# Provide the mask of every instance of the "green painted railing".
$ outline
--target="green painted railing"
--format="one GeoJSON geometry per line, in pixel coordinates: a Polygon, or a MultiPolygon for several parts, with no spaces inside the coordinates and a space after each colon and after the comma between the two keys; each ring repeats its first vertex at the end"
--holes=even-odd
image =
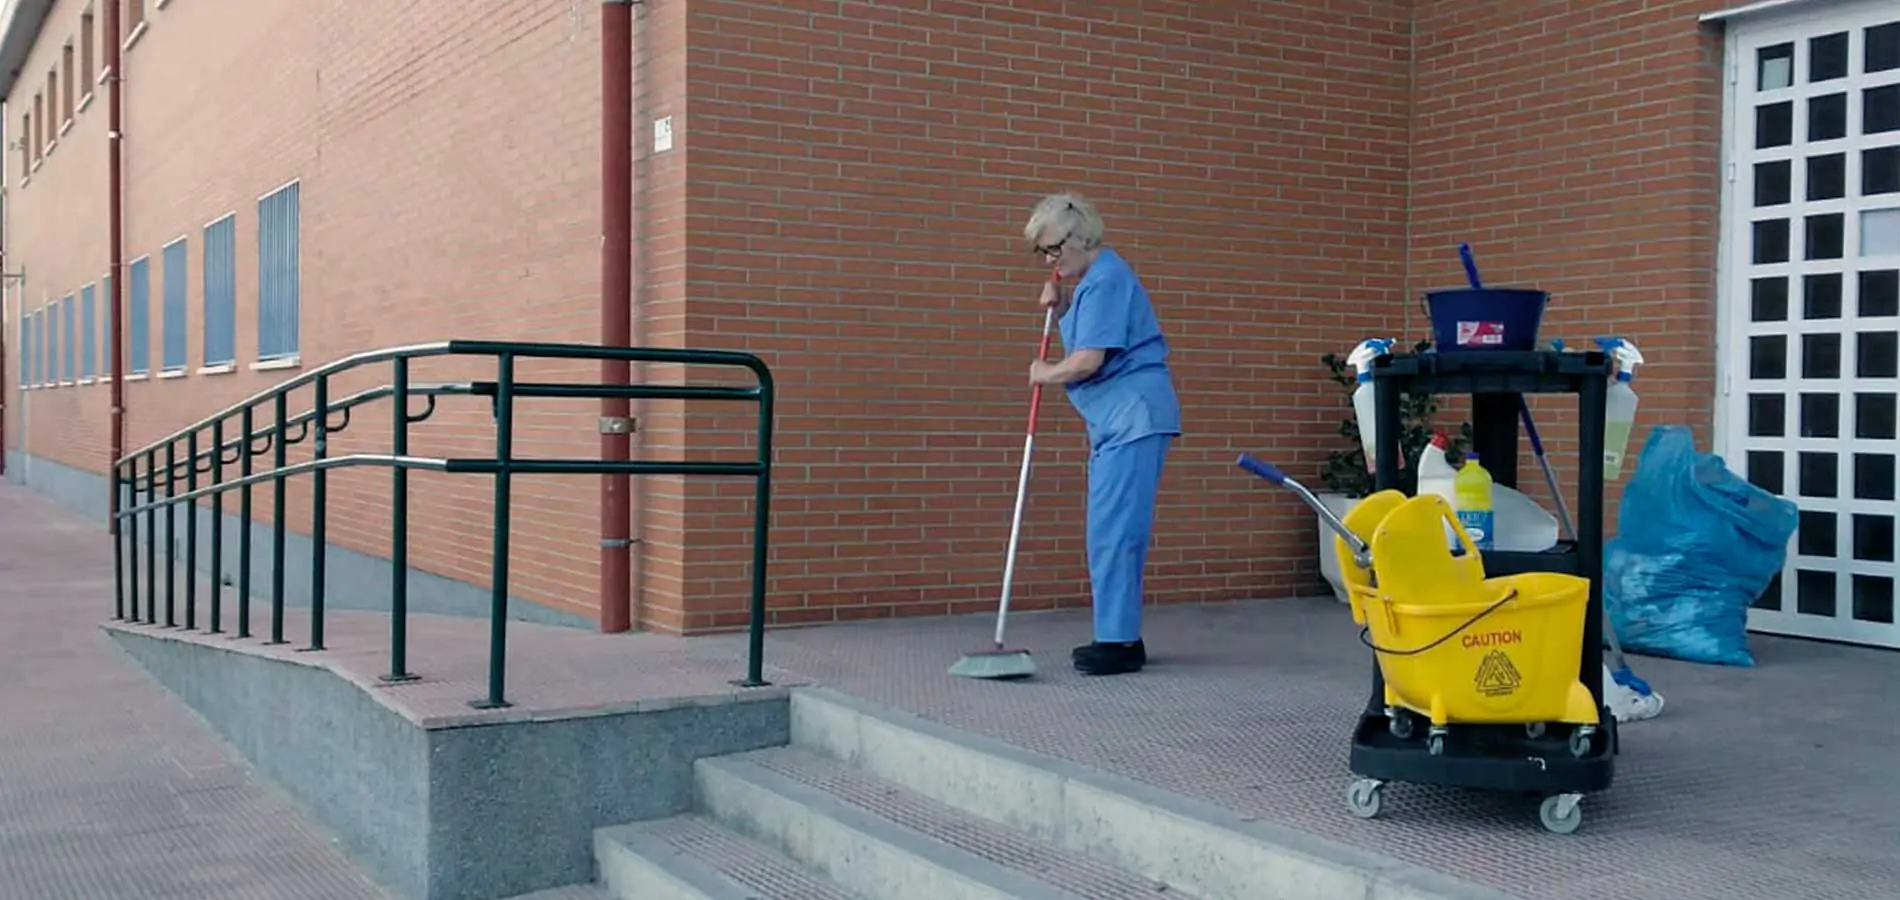
{"type": "Polygon", "coordinates": [[[359,353],[299,375],[128,454],[114,465],[115,488],[122,499],[115,521],[115,620],[158,625],[168,628],[198,629],[198,500],[210,497],[208,632],[223,633],[223,495],[237,491],[239,531],[235,589],[237,638],[251,637],[253,487],[269,481],[272,489],[269,644],[285,644],[285,486],[288,478],[308,474],[312,480],[309,650],[324,650],[327,499],[327,473],[337,469],[366,466],[391,468],[390,669],[381,679],[392,683],[416,680],[407,663],[408,474],[411,469],[490,476],[494,484],[488,694],[470,703],[479,709],[509,706],[504,698],[513,476],[519,475],[656,474],[752,477],[756,487],[748,656],[742,686],[763,686],[763,638],[775,389],[769,366],[752,354],[731,351],[613,347],[569,344],[455,340],[359,353]],[[759,419],[756,462],[714,462],[519,458],[513,450],[516,403],[527,398],[724,400],[757,403],[759,419]],[[580,359],[746,368],[756,375],[756,386],[632,385],[522,382],[516,376],[517,361],[525,359],[580,359]],[[481,458],[432,458],[409,455],[409,427],[431,418],[443,396],[486,396],[492,404],[495,453],[481,458]],[[385,398],[393,407],[390,453],[329,456],[329,436],[347,429],[356,411],[385,398]],[[497,362],[494,382],[412,383],[409,373],[412,359],[443,356],[490,357],[497,362]],[[390,384],[332,399],[331,379],[342,372],[388,362],[393,372],[390,384]],[[179,622],[176,511],[185,513],[183,622],[179,622]],[[308,384],[315,394],[312,410],[290,416],[289,393],[308,384]],[[314,437],[312,460],[289,464],[287,448],[314,437]],[[161,578],[157,537],[162,511],[165,537],[161,578]],[[259,406],[269,404],[269,424],[257,425],[259,406]],[[258,458],[269,453],[267,468],[259,471],[258,458]]]}

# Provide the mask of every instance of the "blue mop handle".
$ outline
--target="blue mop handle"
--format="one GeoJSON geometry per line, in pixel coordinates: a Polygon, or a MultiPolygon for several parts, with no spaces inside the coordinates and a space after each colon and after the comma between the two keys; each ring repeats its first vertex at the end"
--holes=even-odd
{"type": "Polygon", "coordinates": [[[1472,288],[1481,291],[1483,287],[1473,253],[1468,243],[1461,243],[1459,249],[1460,257],[1472,288]]]}

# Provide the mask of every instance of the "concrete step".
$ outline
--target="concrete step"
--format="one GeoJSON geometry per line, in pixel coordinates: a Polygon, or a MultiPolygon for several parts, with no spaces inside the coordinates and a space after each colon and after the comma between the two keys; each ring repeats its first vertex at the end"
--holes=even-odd
{"type": "Polygon", "coordinates": [[[600,884],[613,900],[860,900],[764,844],[729,831],[700,815],[688,814],[667,819],[601,828],[594,834],[600,884]]]}
{"type": "MultiPolygon", "coordinates": [[[[1255,820],[1237,812],[1057,758],[1042,755],[821,688],[799,688],[791,698],[792,748],[886,783],[890,790],[1029,836],[1044,848],[1095,861],[1169,887],[1171,895],[1189,894],[1209,900],[1517,900],[1494,890],[1294,829],[1255,820]]],[[[1346,794],[1351,778],[1341,773],[1340,816],[1348,816],[1346,794]]],[[[953,895],[917,892],[912,897],[953,895]]]]}
{"type": "Polygon", "coordinates": [[[1168,887],[1011,830],[992,821],[929,799],[827,757],[794,746],[699,760],[695,765],[698,797],[707,814],[727,827],[763,841],[853,893],[872,900],[1149,900],[1168,887]]]}

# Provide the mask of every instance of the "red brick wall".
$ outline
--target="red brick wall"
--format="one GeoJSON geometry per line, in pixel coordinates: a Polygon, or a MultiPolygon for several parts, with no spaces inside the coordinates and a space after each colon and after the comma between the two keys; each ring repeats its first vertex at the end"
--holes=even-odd
{"type": "MultiPolygon", "coordinates": [[[[473,18],[456,2],[322,4],[261,0],[236,5],[177,0],[149,12],[146,31],[125,51],[126,261],[151,254],[152,363],[161,359],[162,245],[183,234],[189,238],[189,366],[185,377],[127,383],[127,448],[133,448],[300,371],[252,371],[256,357],[257,199],[293,179],[302,181],[302,368],[383,346],[451,338],[500,338],[594,342],[599,332],[599,17],[594,5],[537,0],[473,18]],[[202,373],[202,225],[231,211],[237,212],[238,366],[233,374],[202,373]]],[[[28,185],[19,185],[17,155],[7,156],[11,199],[8,267],[30,269],[29,293],[74,290],[106,269],[104,90],[28,185]]],[[[516,479],[514,588],[524,596],[589,615],[596,603],[597,510],[594,478],[536,478],[516,479]]],[[[485,585],[491,505],[486,478],[419,474],[412,479],[412,564],[485,585]]],[[[107,386],[102,384],[33,392],[32,453],[92,472],[106,469],[107,386]]],[[[365,468],[331,476],[329,538],[379,556],[388,548],[388,475],[365,468]]],[[[517,454],[590,456],[597,445],[593,404],[543,401],[518,416],[517,454]]],[[[412,452],[423,455],[486,455],[493,445],[485,402],[451,399],[432,421],[413,430],[412,452]]],[[[663,50],[642,72],[647,103],[679,103],[684,18],[677,3],[648,3],[649,40],[663,50]]],[[[9,106],[29,106],[46,64],[78,23],[80,2],[57,5],[31,59],[9,106]]],[[[385,404],[361,414],[332,443],[331,454],[387,451],[389,410],[385,404]]],[[[681,206],[678,164],[659,164],[650,174],[661,214],[681,206]]],[[[416,364],[416,381],[492,376],[493,367],[437,361],[416,364]]],[[[679,294],[680,250],[661,247],[647,289],[679,294]]],[[[595,366],[523,363],[522,379],[592,379],[595,366]]],[[[291,528],[308,533],[308,478],[289,488],[291,528]]],[[[388,380],[387,367],[338,377],[332,397],[388,380]]],[[[269,488],[257,492],[258,515],[269,516],[269,488]]],[[[307,389],[291,400],[294,413],[312,401],[307,389]]]]}
{"type": "MultiPolygon", "coordinates": [[[[1143,275],[1171,340],[1187,426],[1166,474],[1149,594],[1157,600],[1214,600],[1309,591],[1315,586],[1313,518],[1292,500],[1232,466],[1241,449],[1315,476],[1344,408],[1318,357],[1396,327],[1404,264],[1409,3],[1353,0],[1264,5],[1179,2],[1067,7],[1057,16],[996,3],[767,2],[696,0],[691,7],[690,316],[693,343],[757,349],[777,367],[783,394],[773,559],[775,620],[801,622],[986,608],[999,586],[1039,316],[1032,301],[1043,273],[1020,240],[1022,217],[1043,192],[1076,187],[1098,199],[1115,243],[1143,275]]],[[[1084,443],[1075,416],[1058,393],[1046,404],[1018,585],[1027,606],[1087,602],[1082,520],[1084,443]]],[[[694,626],[741,623],[749,546],[747,485],[695,487],[688,571],[696,588],[694,626]]],[[[690,424],[698,448],[737,446],[750,423],[709,412],[690,424]]]]}
{"type": "MultiPolygon", "coordinates": [[[[1456,245],[1471,242],[1488,284],[1534,286],[1554,293],[1541,334],[1588,346],[1596,336],[1621,335],[1636,343],[1649,362],[1638,370],[1639,415],[1624,481],[1652,426],[1687,423],[1707,450],[1714,403],[1715,268],[1719,187],[1722,52],[1719,31],[1700,27],[1697,16],[1724,5],[1714,0],[1643,2],[1460,3],[1418,2],[1411,212],[1411,299],[1428,289],[1464,284],[1456,245]]],[[[1574,398],[1541,398],[1532,406],[1564,485],[1575,484],[1574,398]]],[[[1549,504],[1536,463],[1525,445],[1520,458],[1520,488],[1549,504]]],[[[1408,304],[1407,334],[1427,336],[1429,324],[1415,299],[1408,304]]],[[[1606,487],[1611,534],[1621,482],[1606,487]]]]}

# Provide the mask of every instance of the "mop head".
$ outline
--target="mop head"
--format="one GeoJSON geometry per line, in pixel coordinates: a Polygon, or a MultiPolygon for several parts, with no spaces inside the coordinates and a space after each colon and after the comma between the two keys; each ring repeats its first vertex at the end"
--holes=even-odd
{"type": "Polygon", "coordinates": [[[1618,679],[1609,666],[1605,664],[1602,690],[1605,703],[1618,723],[1626,723],[1654,718],[1661,713],[1664,703],[1663,696],[1639,682],[1645,690],[1640,690],[1618,679]]]}
{"type": "Polygon", "coordinates": [[[1036,673],[1036,663],[1027,650],[997,649],[973,652],[965,655],[949,669],[949,674],[960,677],[996,680],[1028,678],[1036,673]]]}

